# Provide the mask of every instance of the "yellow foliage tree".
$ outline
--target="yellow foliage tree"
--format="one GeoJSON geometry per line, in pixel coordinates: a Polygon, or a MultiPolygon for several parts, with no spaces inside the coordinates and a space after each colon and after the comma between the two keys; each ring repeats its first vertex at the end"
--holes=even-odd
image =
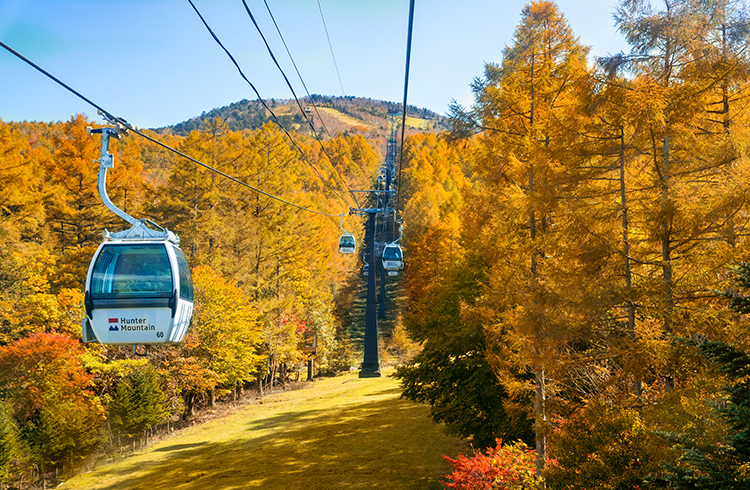
{"type": "Polygon", "coordinates": [[[215,396],[225,394],[242,386],[245,382],[253,380],[258,374],[263,357],[259,352],[262,334],[257,311],[250,300],[233,281],[224,277],[208,266],[200,266],[193,269],[196,304],[191,328],[180,346],[165,355],[165,366],[175,375],[188,412],[192,411],[197,397],[204,393],[210,393],[213,402],[215,396]]]}

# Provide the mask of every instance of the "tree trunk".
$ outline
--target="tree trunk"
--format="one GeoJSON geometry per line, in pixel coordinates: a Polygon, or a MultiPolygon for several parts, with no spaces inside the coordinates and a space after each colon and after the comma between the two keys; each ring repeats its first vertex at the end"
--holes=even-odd
{"type": "Polygon", "coordinates": [[[274,359],[271,365],[270,380],[269,379],[270,385],[270,392],[273,393],[274,384],[274,380],[276,376],[278,365],[275,358],[274,359]]]}
{"type": "Polygon", "coordinates": [[[195,394],[191,393],[187,393],[184,398],[185,408],[183,413],[182,420],[185,420],[194,415],[195,394]]]}
{"type": "MultiPolygon", "coordinates": [[[[674,306],[673,289],[673,274],[671,254],[671,219],[668,215],[670,205],[669,201],[670,197],[670,146],[669,129],[667,125],[665,131],[663,143],[662,176],[661,207],[662,211],[661,234],[662,269],[664,313],[664,326],[666,334],[671,334],[673,329],[672,318],[674,306]]],[[[665,389],[670,392],[674,385],[674,377],[669,373],[665,378],[665,389]]]]}
{"type": "MultiPolygon", "coordinates": [[[[628,318],[628,329],[632,340],[636,341],[635,330],[635,305],[632,300],[632,274],[630,254],[629,231],[629,215],[628,211],[625,172],[625,146],[624,129],[620,126],[620,144],[619,159],[620,181],[621,204],[622,210],[622,230],[626,293],[626,310],[628,318]]],[[[639,376],[636,376],[634,383],[634,394],[639,397],[642,395],[642,382],[639,376]]]]}
{"type": "Polygon", "coordinates": [[[546,404],[546,382],[544,369],[540,369],[535,372],[535,402],[534,406],[535,416],[535,432],[536,454],[536,467],[537,475],[541,475],[546,463],[546,431],[547,427],[546,404]]]}

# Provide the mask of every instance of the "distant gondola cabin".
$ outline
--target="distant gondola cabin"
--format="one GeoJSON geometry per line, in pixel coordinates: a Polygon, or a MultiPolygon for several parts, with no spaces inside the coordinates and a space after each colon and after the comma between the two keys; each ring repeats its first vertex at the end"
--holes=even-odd
{"type": "Polygon", "coordinates": [[[394,271],[403,269],[404,266],[403,261],[403,254],[400,245],[391,243],[393,244],[387,244],[383,251],[382,260],[383,268],[388,271],[394,271]]]}
{"type": "Polygon", "coordinates": [[[356,242],[354,236],[350,233],[345,233],[340,237],[339,246],[339,252],[343,254],[352,254],[356,253],[356,242]]]}

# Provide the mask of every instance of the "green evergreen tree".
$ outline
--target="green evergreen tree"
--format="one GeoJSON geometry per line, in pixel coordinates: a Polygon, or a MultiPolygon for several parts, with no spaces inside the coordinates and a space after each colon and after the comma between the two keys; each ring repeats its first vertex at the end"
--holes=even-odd
{"type": "Polygon", "coordinates": [[[18,429],[13,419],[11,411],[7,403],[0,403],[0,487],[2,487],[12,479],[13,475],[13,461],[21,456],[21,448],[18,436],[18,429]]]}
{"type": "Polygon", "coordinates": [[[168,400],[161,386],[161,380],[159,374],[153,366],[147,364],[129,372],[120,382],[115,393],[114,399],[109,408],[109,419],[114,430],[127,439],[131,439],[150,427],[164,421],[169,417],[168,400]]]}

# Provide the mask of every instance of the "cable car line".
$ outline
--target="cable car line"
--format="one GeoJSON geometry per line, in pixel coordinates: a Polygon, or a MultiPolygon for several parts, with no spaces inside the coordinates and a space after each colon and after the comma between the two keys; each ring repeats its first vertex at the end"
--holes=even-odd
{"type": "Polygon", "coordinates": [[[256,95],[263,106],[271,115],[274,121],[277,125],[285,134],[293,145],[315,172],[323,183],[332,189],[335,195],[345,203],[349,205],[346,199],[340,194],[338,190],[329,183],[323,176],[318,168],[314,165],[292,137],[288,130],[283,126],[276,115],[261,96],[254,84],[249,80],[242,70],[235,58],[219,39],[195,5],[192,0],[188,1],[212,37],[227,55],[235,66],[243,79],[248,83],[253,91],[256,95]]]}
{"type": "Polygon", "coordinates": [[[347,215],[334,214],[326,213],[302,206],[291,202],[257,188],[204,163],[192,157],[153,138],[133,127],[125,126],[129,129],[152,142],[189,160],[213,172],[234,182],[277,201],[304,211],[328,217],[341,217],[347,215]]]}
{"type": "Polygon", "coordinates": [[[270,17],[285,48],[292,64],[309,99],[326,133],[331,139],[333,137],[324,122],[318,110],[317,106],[314,102],[310,93],[294,60],[284,37],[266,0],[263,0],[270,17]]]}
{"type": "Polygon", "coordinates": [[[317,2],[319,9],[322,21],[328,42],[329,46],[331,52],[334,65],[338,78],[339,83],[343,94],[346,98],[346,93],[343,86],[339,70],[334,53],[332,45],[327,27],[325,20],[320,2],[320,0],[317,0],[317,2]]]}
{"type": "MultiPolygon", "coordinates": [[[[293,96],[302,115],[310,127],[313,136],[319,144],[322,150],[327,157],[332,167],[348,191],[352,193],[346,181],[333,163],[333,159],[327,151],[323,143],[318,136],[312,123],[308,117],[294,89],[285,73],[281,67],[265,37],[256,21],[245,0],[242,0],[245,9],[265,45],[270,56],[283,77],[293,96]]],[[[353,195],[356,205],[356,199],[353,195]]]]}
{"type": "Polygon", "coordinates": [[[405,68],[405,75],[403,101],[403,106],[400,148],[398,175],[398,186],[396,200],[396,212],[398,212],[398,207],[400,204],[401,172],[403,161],[404,138],[405,132],[407,105],[408,84],[409,78],[410,63],[413,23],[415,0],[410,0],[410,6],[408,27],[407,44],[405,68]]]}
{"type": "Polygon", "coordinates": [[[255,191],[272,199],[307,212],[329,217],[339,217],[346,216],[348,213],[342,215],[338,214],[325,213],[290,202],[284,199],[266,192],[242,181],[208,165],[162,142],[144,133],[123,119],[116,116],[80,93],[2,41],[0,39],[0,46],[9,52],[52,80],[96,109],[109,121],[114,124],[121,126],[158,145],[201,166],[241,185],[255,191]]]}
{"type": "Polygon", "coordinates": [[[95,103],[72,88],[21,54],[0,40],[0,45],[9,52],[14,55],[63,87],[104,114],[120,122],[127,124],[126,120],[120,120],[111,115],[110,113],[95,103]]]}

